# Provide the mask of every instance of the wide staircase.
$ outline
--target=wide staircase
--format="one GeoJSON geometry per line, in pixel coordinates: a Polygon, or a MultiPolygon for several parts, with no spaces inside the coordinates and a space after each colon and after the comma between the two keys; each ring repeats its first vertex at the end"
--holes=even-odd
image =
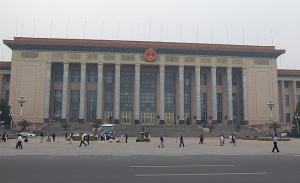
{"type": "MultiPolygon", "coordinates": [[[[127,125],[117,124],[116,129],[117,136],[126,133],[130,136],[136,136],[138,132],[144,131],[146,132],[150,132],[152,136],[156,137],[162,135],[168,137],[174,137],[182,135],[186,137],[196,137],[203,133],[206,136],[212,136],[216,137],[222,134],[226,136],[230,135],[233,133],[239,136],[264,136],[266,133],[259,132],[255,129],[248,126],[242,126],[242,124],[237,132],[233,125],[218,124],[214,124],[211,132],[207,132],[203,129],[201,125],[161,125],[157,124],[153,125],[140,125],[142,124],[134,125],[127,125]]],[[[64,135],[64,130],[60,123],[53,123],[43,128],[44,135],[49,135],[53,133],[57,135],[64,135]]],[[[92,123],[78,124],[80,123],[70,123],[70,127],[69,127],[68,131],[75,132],[87,132],[92,130],[92,123]]]]}

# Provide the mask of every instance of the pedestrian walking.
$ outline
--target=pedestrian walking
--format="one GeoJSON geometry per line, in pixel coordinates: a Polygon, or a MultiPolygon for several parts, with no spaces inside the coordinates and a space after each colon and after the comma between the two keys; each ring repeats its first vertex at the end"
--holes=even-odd
{"type": "Polygon", "coordinates": [[[221,135],[220,136],[220,146],[224,146],[225,142],[225,138],[223,134],[221,135]]]}
{"type": "Polygon", "coordinates": [[[5,131],[2,135],[1,140],[2,142],[6,142],[6,136],[7,136],[5,131]]]}
{"type": "Polygon", "coordinates": [[[71,131],[69,138],[69,144],[72,144],[73,142],[73,133],[71,131]]]}
{"type": "Polygon", "coordinates": [[[44,138],[44,135],[42,131],[41,131],[40,135],[41,139],[40,143],[42,143],[44,138]]]}
{"type": "Polygon", "coordinates": [[[52,141],[55,142],[55,141],[56,136],[54,132],[52,135],[52,141]]]}
{"type": "Polygon", "coordinates": [[[82,144],[84,144],[86,148],[87,146],[88,145],[84,142],[85,138],[84,134],[81,134],[81,141],[79,146],[80,148],[82,144]]]}
{"type": "Polygon", "coordinates": [[[277,137],[275,134],[273,137],[273,147],[272,152],[276,151],[275,150],[275,148],[278,153],[279,151],[277,143],[278,139],[277,141],[277,137]]]}
{"type": "Polygon", "coordinates": [[[199,143],[199,144],[203,144],[204,140],[204,137],[202,133],[199,138],[200,138],[199,143]]]}
{"type": "Polygon", "coordinates": [[[236,135],[234,134],[233,133],[231,137],[232,139],[231,140],[234,147],[236,146],[236,135]]]}
{"type": "Polygon", "coordinates": [[[17,150],[17,148],[22,149],[23,147],[22,148],[22,143],[23,139],[22,139],[21,135],[18,135],[17,139],[16,148],[17,150]]]}
{"type": "Polygon", "coordinates": [[[128,135],[125,131],[125,143],[128,143],[128,135]]]}
{"type": "Polygon", "coordinates": [[[184,146],[182,147],[186,147],[184,145],[184,139],[182,135],[180,137],[180,143],[179,147],[184,146]]]}
{"type": "Polygon", "coordinates": [[[89,144],[90,140],[90,134],[88,134],[90,133],[86,134],[86,139],[88,146],[90,143],[89,144]]]}
{"type": "Polygon", "coordinates": [[[65,140],[67,140],[68,134],[67,130],[66,132],[65,130],[65,140]]]}
{"type": "Polygon", "coordinates": [[[160,137],[160,143],[158,147],[160,148],[164,148],[164,139],[162,135],[160,137]]]}

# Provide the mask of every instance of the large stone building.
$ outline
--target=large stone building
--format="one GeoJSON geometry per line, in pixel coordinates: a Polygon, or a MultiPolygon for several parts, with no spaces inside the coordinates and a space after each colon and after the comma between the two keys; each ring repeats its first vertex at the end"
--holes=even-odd
{"type": "MultiPolygon", "coordinates": [[[[273,120],[287,122],[291,120],[297,99],[300,95],[300,75],[298,71],[279,70],[277,75],[277,57],[283,54],[286,50],[279,50],[272,46],[262,46],[184,43],[132,41],[102,40],[58,39],[17,37],[11,40],[2,41],[12,50],[12,55],[9,100],[15,121],[20,119],[18,97],[23,96],[27,99],[23,107],[23,117],[36,124],[53,123],[61,121],[80,123],[99,121],[126,124],[159,124],[172,125],[176,124],[227,123],[232,124],[236,122],[252,125],[262,125],[270,122],[270,110],[267,105],[268,100],[274,101],[273,120]]],[[[1,95],[8,90],[7,88],[1,90],[1,95]]]]}

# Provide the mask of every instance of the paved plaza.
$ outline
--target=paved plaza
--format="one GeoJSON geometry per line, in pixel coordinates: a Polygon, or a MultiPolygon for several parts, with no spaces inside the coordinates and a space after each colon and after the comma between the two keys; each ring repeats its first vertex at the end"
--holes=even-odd
{"type": "MultiPolygon", "coordinates": [[[[173,137],[165,138],[165,148],[158,148],[159,142],[159,137],[152,138],[152,141],[148,143],[144,142],[135,142],[135,137],[129,137],[128,143],[118,143],[114,142],[110,143],[107,141],[91,141],[88,147],[78,147],[79,142],[74,140],[72,144],[69,144],[62,136],[55,142],[46,142],[40,143],[40,137],[30,138],[28,143],[23,143],[23,150],[15,149],[16,139],[10,139],[5,143],[0,143],[0,156],[29,155],[57,155],[61,156],[94,155],[110,155],[117,156],[140,155],[159,155],[170,156],[193,155],[264,155],[273,154],[271,151],[273,145],[271,141],[241,140],[237,139],[237,146],[234,148],[227,138],[225,142],[225,146],[219,146],[219,138],[205,138],[204,144],[199,144],[199,138],[185,138],[185,147],[179,147],[179,138],[173,137]]],[[[300,155],[300,139],[296,139],[292,138],[291,141],[285,142],[279,142],[279,146],[280,154],[295,155],[300,155]]]]}

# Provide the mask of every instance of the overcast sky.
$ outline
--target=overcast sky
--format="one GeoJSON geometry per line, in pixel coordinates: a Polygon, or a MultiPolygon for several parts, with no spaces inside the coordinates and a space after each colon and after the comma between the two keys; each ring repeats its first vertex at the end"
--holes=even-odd
{"type": "MultiPolygon", "coordinates": [[[[1,40],[11,38],[15,36],[64,38],[138,40],[185,42],[218,43],[260,45],[274,45],[279,48],[286,49],[286,54],[278,58],[278,68],[300,69],[300,48],[299,44],[300,40],[300,0],[0,0],[0,36],[1,40]]],[[[5,45],[1,44],[1,59],[6,61],[11,59],[11,52],[5,45]]]]}

